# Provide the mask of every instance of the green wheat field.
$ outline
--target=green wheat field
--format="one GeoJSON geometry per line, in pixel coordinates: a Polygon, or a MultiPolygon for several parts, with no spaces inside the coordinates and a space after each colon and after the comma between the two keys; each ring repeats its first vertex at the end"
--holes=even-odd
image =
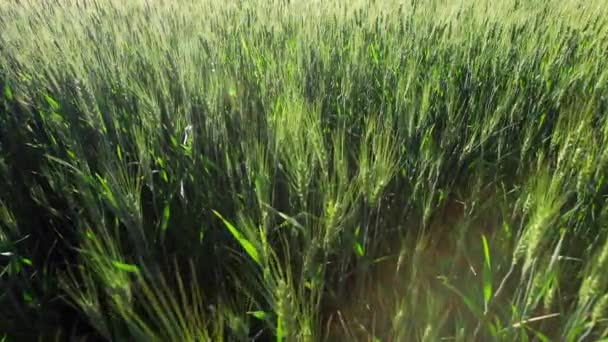
{"type": "Polygon", "coordinates": [[[603,341],[608,341],[608,6],[605,0],[173,0],[0,0],[0,341],[603,341]]]}

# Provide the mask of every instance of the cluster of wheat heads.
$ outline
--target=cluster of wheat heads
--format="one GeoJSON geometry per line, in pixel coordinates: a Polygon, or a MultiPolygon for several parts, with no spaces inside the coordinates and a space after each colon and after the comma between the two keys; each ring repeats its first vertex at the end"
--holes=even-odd
{"type": "Polygon", "coordinates": [[[608,337],[608,184],[608,57],[607,13],[602,0],[406,1],[218,1],[4,0],[0,8],[0,340],[51,339],[166,341],[276,340],[281,341],[595,340],[608,337]]]}

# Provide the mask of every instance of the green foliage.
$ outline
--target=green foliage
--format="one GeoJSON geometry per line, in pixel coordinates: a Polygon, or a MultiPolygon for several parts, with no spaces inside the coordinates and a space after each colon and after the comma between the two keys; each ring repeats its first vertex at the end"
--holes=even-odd
{"type": "Polygon", "coordinates": [[[241,232],[222,216],[217,211],[213,210],[213,213],[219,218],[220,218],[225,225],[233,236],[246,252],[250,256],[252,260],[261,265],[261,260],[259,254],[257,250],[251,242],[245,238],[241,232]]]}
{"type": "Polygon", "coordinates": [[[275,340],[279,341],[600,340],[608,338],[608,127],[608,11],[603,0],[544,0],[302,1],[262,0],[229,2],[182,0],[160,2],[104,0],[50,2],[5,0],[0,3],[0,339],[179,341],[275,340]]]}

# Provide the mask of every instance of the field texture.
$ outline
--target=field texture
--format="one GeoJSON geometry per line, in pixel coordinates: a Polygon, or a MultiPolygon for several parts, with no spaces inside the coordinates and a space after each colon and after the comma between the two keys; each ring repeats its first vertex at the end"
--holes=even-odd
{"type": "Polygon", "coordinates": [[[605,0],[414,0],[410,1],[282,0],[221,1],[209,0],[0,0],[0,341],[514,341],[596,341],[608,338],[608,7],[605,0]]]}

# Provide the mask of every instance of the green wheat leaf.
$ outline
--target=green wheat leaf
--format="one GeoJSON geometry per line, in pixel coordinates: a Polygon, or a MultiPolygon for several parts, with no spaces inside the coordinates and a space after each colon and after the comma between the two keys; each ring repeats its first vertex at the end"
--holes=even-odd
{"type": "Polygon", "coordinates": [[[241,232],[231,223],[222,216],[218,211],[212,210],[212,211],[225,225],[233,236],[250,257],[258,264],[261,265],[261,259],[257,250],[251,242],[245,238],[241,232]]]}
{"type": "Polygon", "coordinates": [[[115,267],[119,270],[122,271],[130,273],[139,273],[140,271],[138,267],[136,265],[130,264],[125,263],[117,261],[113,261],[112,264],[115,267]]]}

